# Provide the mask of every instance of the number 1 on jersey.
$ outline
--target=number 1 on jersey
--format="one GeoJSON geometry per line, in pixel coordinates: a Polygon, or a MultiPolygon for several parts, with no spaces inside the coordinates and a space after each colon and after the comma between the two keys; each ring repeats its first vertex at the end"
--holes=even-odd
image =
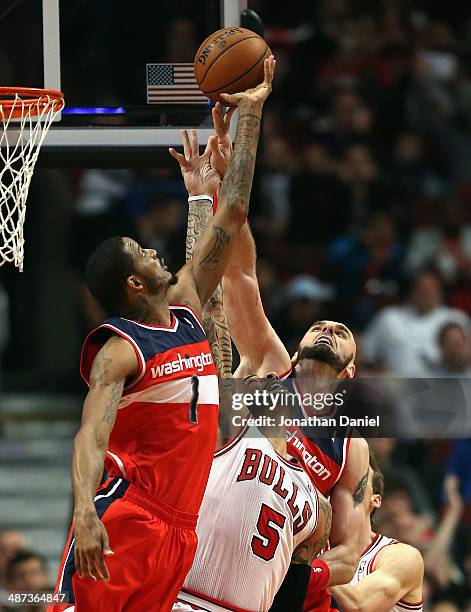
{"type": "Polygon", "coordinates": [[[198,423],[198,418],[197,405],[199,397],[199,381],[198,376],[192,375],[191,379],[192,389],[192,395],[189,406],[189,421],[194,424],[198,423]]]}

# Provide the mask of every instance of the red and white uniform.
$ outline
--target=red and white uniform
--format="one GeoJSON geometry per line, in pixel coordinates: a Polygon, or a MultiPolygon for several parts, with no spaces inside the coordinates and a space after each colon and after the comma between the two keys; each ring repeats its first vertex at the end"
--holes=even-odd
{"type": "MultiPolygon", "coordinates": [[[[110,575],[110,582],[81,579],[76,574],[74,555],[75,533],[72,525],[60,568],[56,591],[65,595],[64,603],[75,604],[75,612],[120,612],[139,612],[144,609],[169,612],[193,560],[197,542],[195,531],[197,518],[210,470],[217,439],[218,406],[219,400],[218,381],[208,341],[197,316],[186,306],[170,306],[171,322],[168,327],[144,324],[119,317],[108,319],[89,334],[84,343],[81,361],[81,373],[87,384],[95,356],[110,336],[116,335],[125,339],[133,347],[139,364],[138,372],[125,386],[109,441],[105,464],[107,477],[97,491],[94,502],[97,514],[105,526],[114,555],[107,557],[106,561],[110,575]]],[[[51,606],[52,611],[62,610],[68,606],[51,606]]]]}
{"type": "Polygon", "coordinates": [[[174,610],[237,611],[263,612],[269,609],[289,567],[292,554],[296,547],[310,535],[316,527],[318,516],[318,494],[304,471],[278,455],[268,440],[254,427],[245,427],[239,436],[215,453],[214,459],[197,526],[198,546],[193,565],[179,594],[174,610]]]}
{"type": "MultiPolygon", "coordinates": [[[[349,584],[353,585],[358,583],[369,575],[374,571],[375,564],[375,560],[379,552],[387,546],[398,544],[398,540],[392,539],[377,533],[373,540],[362,554],[360,561],[354,576],[349,584]]],[[[423,602],[411,603],[402,599],[391,608],[391,612],[402,612],[406,611],[423,612],[423,602]]]]}
{"type": "Polygon", "coordinates": [[[81,361],[81,373],[87,384],[93,361],[97,353],[111,335],[119,335],[130,343],[136,354],[140,369],[125,387],[114,426],[110,436],[105,468],[110,476],[123,477],[170,507],[194,515],[198,513],[208,477],[217,440],[217,426],[219,395],[217,373],[205,333],[198,319],[190,308],[182,306],[170,306],[172,321],[169,327],[148,325],[121,318],[109,319],[89,334],[84,343],[81,361]],[[190,404],[194,401],[194,416],[190,415],[190,404]]]}

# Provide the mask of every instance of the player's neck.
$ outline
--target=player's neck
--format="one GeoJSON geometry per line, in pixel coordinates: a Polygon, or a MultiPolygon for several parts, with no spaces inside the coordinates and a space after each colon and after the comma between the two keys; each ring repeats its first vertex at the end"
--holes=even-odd
{"type": "Polygon", "coordinates": [[[273,432],[271,437],[266,437],[276,452],[284,458],[287,459],[287,449],[286,438],[280,430],[280,435],[276,437],[273,437],[273,432]]]}
{"type": "Polygon", "coordinates": [[[171,315],[168,303],[166,297],[162,295],[163,296],[154,296],[151,300],[144,298],[136,301],[132,307],[128,316],[132,320],[147,324],[155,325],[168,326],[171,324],[171,315]]]}
{"type": "Polygon", "coordinates": [[[312,378],[328,380],[335,379],[338,377],[338,373],[333,367],[328,364],[311,359],[301,359],[295,367],[296,375],[300,377],[312,378]]]}
{"type": "Polygon", "coordinates": [[[371,525],[371,521],[366,521],[363,529],[361,533],[359,542],[361,550],[361,552],[365,551],[368,546],[372,543],[377,534],[373,529],[371,525]]]}

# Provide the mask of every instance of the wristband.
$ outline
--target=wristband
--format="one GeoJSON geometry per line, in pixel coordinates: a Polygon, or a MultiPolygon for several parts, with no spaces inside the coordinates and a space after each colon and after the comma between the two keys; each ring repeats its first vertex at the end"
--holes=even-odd
{"type": "Polygon", "coordinates": [[[213,196],[204,194],[206,195],[201,195],[189,196],[188,198],[188,202],[204,200],[209,201],[213,204],[213,196]]]}
{"type": "Polygon", "coordinates": [[[327,586],[330,578],[330,570],[327,564],[321,559],[315,559],[311,565],[311,572],[310,585],[312,585],[317,589],[322,589],[327,586]]]}

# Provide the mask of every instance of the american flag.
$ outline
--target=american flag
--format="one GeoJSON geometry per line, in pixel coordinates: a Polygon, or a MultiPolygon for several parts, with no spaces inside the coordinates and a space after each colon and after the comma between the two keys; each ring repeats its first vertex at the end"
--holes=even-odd
{"type": "Polygon", "coordinates": [[[147,104],[208,104],[208,99],[200,90],[194,76],[193,64],[189,63],[181,63],[171,64],[155,63],[146,65],[147,85],[147,104]]]}

